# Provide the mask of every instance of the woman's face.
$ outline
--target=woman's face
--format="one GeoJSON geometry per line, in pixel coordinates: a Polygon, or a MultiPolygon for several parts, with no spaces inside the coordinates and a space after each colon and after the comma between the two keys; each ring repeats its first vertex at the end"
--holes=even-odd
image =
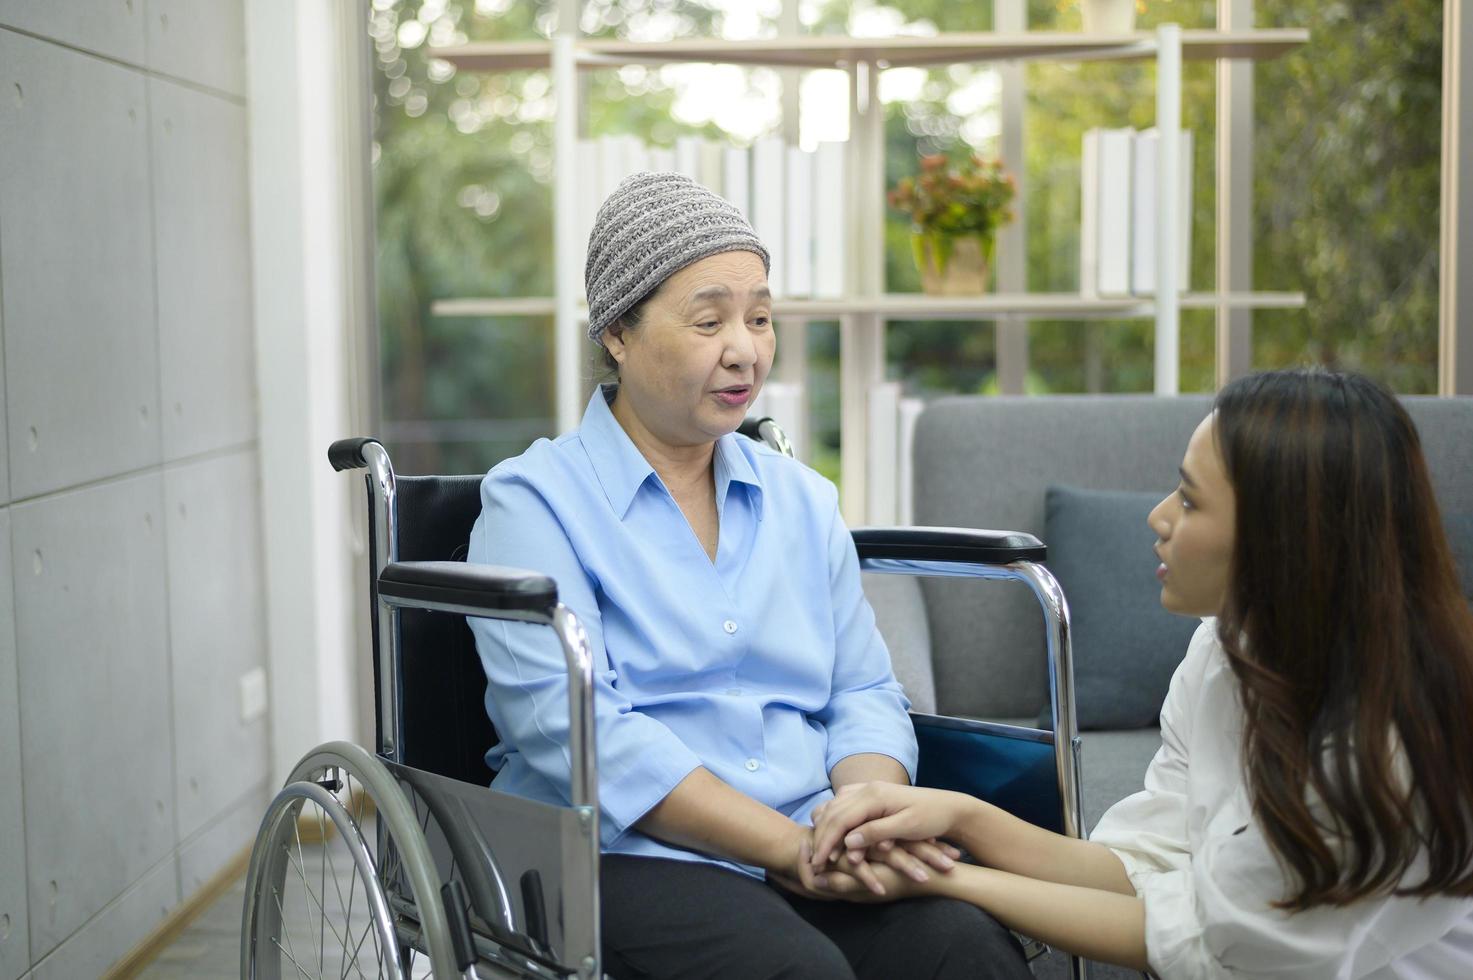
{"type": "Polygon", "coordinates": [[[769,373],[775,351],[775,336],[771,321],[771,298],[762,260],[754,252],[737,251],[712,255],[680,270],[663,283],[645,305],[642,322],[636,328],[603,334],[606,346],[619,365],[620,394],[645,430],[670,446],[707,444],[737,429],[769,373]]]}
{"type": "Polygon", "coordinates": [[[1215,415],[1211,415],[1199,425],[1190,439],[1180,471],[1181,481],[1178,488],[1159,503],[1148,516],[1148,523],[1159,539],[1154,550],[1161,561],[1156,574],[1162,585],[1160,602],[1167,611],[1190,616],[1215,616],[1221,611],[1227,595],[1231,559],[1235,536],[1235,495],[1215,439],[1215,415]]]}

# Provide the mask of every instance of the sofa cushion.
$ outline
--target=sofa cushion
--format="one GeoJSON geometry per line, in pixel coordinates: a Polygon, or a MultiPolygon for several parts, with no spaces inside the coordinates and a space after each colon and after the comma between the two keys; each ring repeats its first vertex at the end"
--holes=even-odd
{"type": "Polygon", "coordinates": [[[1161,497],[1160,493],[1079,489],[1065,486],[1049,486],[1046,491],[1044,540],[1048,550],[1047,566],[1058,580],[1069,605],[1072,626],[1076,704],[1081,729],[1139,729],[1156,723],[1174,670],[1182,658],[1199,620],[1167,613],[1159,604],[1160,586],[1154,574],[1157,562],[1151,550],[1156,539],[1145,518],[1161,497]]]}
{"type": "Polygon", "coordinates": [[[929,714],[936,713],[936,697],[933,676],[931,641],[925,606],[918,578],[910,575],[866,572],[861,575],[863,589],[876,617],[876,624],[888,648],[895,676],[902,685],[914,711],[929,714]]]}
{"type": "Polygon", "coordinates": [[[1444,520],[1447,537],[1461,583],[1463,593],[1473,604],[1473,513],[1448,515],[1444,520]]]}
{"type": "Polygon", "coordinates": [[[1162,743],[1160,728],[1091,732],[1081,735],[1081,768],[1085,827],[1091,831],[1108,809],[1121,800],[1143,790],[1145,773],[1162,743]]]}

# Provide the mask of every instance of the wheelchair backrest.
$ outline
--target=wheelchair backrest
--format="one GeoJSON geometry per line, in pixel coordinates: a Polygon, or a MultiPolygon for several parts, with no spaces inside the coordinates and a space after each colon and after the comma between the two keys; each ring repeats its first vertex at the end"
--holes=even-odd
{"type": "MultiPolygon", "coordinates": [[[[470,629],[463,616],[405,609],[400,616],[402,743],[401,762],[412,767],[486,786],[493,776],[483,757],[498,739],[484,708],[485,678],[470,629]]],[[[480,513],[480,475],[458,476],[398,476],[397,481],[398,560],[464,560],[472,526],[480,513]]],[[[375,677],[376,698],[393,694],[375,677]]]]}

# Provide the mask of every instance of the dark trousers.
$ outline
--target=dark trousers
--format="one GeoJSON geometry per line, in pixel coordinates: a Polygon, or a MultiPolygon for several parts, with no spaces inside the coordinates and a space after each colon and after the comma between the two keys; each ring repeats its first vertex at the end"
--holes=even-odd
{"type": "Polygon", "coordinates": [[[601,866],[602,937],[605,973],[619,980],[817,978],[851,980],[965,980],[1032,977],[1016,939],[990,915],[967,903],[949,899],[923,898],[871,905],[805,899],[748,876],[711,864],[605,854],[601,866]]]}

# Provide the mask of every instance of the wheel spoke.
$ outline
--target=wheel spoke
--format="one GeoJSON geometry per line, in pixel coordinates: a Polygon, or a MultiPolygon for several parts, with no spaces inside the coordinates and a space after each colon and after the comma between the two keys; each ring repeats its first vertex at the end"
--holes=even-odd
{"type": "MultiPolygon", "coordinates": [[[[351,773],[342,770],[343,791],[347,793],[348,804],[356,808],[354,823],[359,830],[361,839],[363,824],[362,818],[363,806],[363,799],[366,794],[359,792],[356,802],[353,797],[354,793],[353,780],[351,773]]],[[[359,876],[355,873],[350,880],[350,888],[347,904],[346,922],[351,923],[357,883],[359,876]]],[[[358,954],[355,947],[354,956],[355,961],[358,954]]],[[[342,977],[346,978],[346,967],[342,977]]],[[[359,944],[361,948],[362,939],[360,936],[359,944]]]]}
{"type": "MultiPolygon", "coordinates": [[[[378,931],[370,928],[368,933],[372,939],[374,946],[376,961],[381,967],[386,955],[378,931]]],[[[360,977],[362,974],[361,967],[359,967],[360,977]]]]}
{"type": "MultiPolygon", "coordinates": [[[[339,980],[347,980],[349,968],[356,970],[359,976],[363,976],[362,969],[358,962],[365,938],[372,934],[375,939],[375,945],[378,946],[377,931],[373,929],[373,923],[371,919],[365,925],[364,931],[358,938],[351,952],[351,957],[345,960],[339,980]]],[[[379,961],[381,966],[382,959],[380,956],[379,961]]]]}
{"type": "MultiPolygon", "coordinates": [[[[349,928],[351,928],[352,914],[354,900],[356,889],[356,884],[359,877],[356,873],[351,876],[350,883],[350,890],[348,899],[346,921],[350,924],[349,928]]],[[[357,952],[355,947],[354,956],[356,961],[357,952]]],[[[359,945],[361,946],[362,939],[360,938],[359,945]]],[[[365,901],[368,900],[366,895],[365,901]]]]}
{"type": "MultiPolygon", "coordinates": [[[[331,849],[327,840],[327,831],[323,810],[319,807],[317,811],[317,819],[320,845],[322,849],[324,858],[330,859],[331,849]]],[[[320,917],[319,938],[319,962],[318,971],[320,976],[324,971],[326,918],[324,910],[320,917]]],[[[322,902],[318,905],[320,910],[326,899],[325,883],[329,860],[322,860],[320,864],[320,879],[319,892],[322,897],[322,902]]]]}
{"type": "MultiPolygon", "coordinates": [[[[287,919],[282,904],[280,891],[273,887],[273,897],[276,903],[282,935],[285,936],[287,943],[287,951],[291,950],[290,930],[287,924],[287,919]]],[[[272,937],[273,942],[280,948],[280,942],[274,937],[272,937]]],[[[295,957],[292,955],[292,963],[296,963],[295,957]]]]}
{"type": "MultiPolygon", "coordinates": [[[[302,883],[303,891],[316,903],[319,913],[319,932],[323,929],[322,920],[325,915],[321,903],[312,892],[305,873],[305,864],[300,837],[300,820],[296,818],[293,822],[293,837],[296,845],[297,859],[295,866],[302,883]]],[[[310,907],[308,913],[308,926],[310,931],[310,907]]],[[[290,850],[288,850],[288,858],[291,859],[290,850]]],[[[319,944],[319,953],[320,955],[321,944],[319,944]]],[[[300,810],[296,816],[300,817],[300,810]]]]}
{"type": "MultiPolygon", "coordinates": [[[[351,891],[349,901],[345,902],[341,889],[340,876],[336,869],[335,862],[332,857],[333,848],[324,845],[323,853],[325,860],[322,867],[324,881],[330,870],[340,908],[344,910],[344,933],[351,936],[351,924],[352,912],[351,891]]],[[[351,877],[352,885],[356,885],[358,876],[355,872],[351,877]]],[[[326,899],[325,884],[322,889],[324,904],[326,899]]],[[[343,951],[346,955],[346,941],[343,940],[343,951]]],[[[322,815],[319,811],[319,824],[322,824],[322,815]]]]}
{"type": "MultiPolygon", "coordinates": [[[[322,903],[312,891],[306,881],[303,867],[292,861],[304,883],[304,890],[317,908],[325,929],[331,930],[336,940],[346,949],[347,942],[345,938],[339,934],[335,927],[325,923],[325,909],[322,903]]],[[[290,851],[287,857],[291,860],[290,851]]]]}
{"type": "Polygon", "coordinates": [[[273,937],[273,942],[281,953],[285,955],[302,976],[308,980],[314,980],[311,976],[297,961],[288,949],[283,949],[280,943],[273,937]]]}

